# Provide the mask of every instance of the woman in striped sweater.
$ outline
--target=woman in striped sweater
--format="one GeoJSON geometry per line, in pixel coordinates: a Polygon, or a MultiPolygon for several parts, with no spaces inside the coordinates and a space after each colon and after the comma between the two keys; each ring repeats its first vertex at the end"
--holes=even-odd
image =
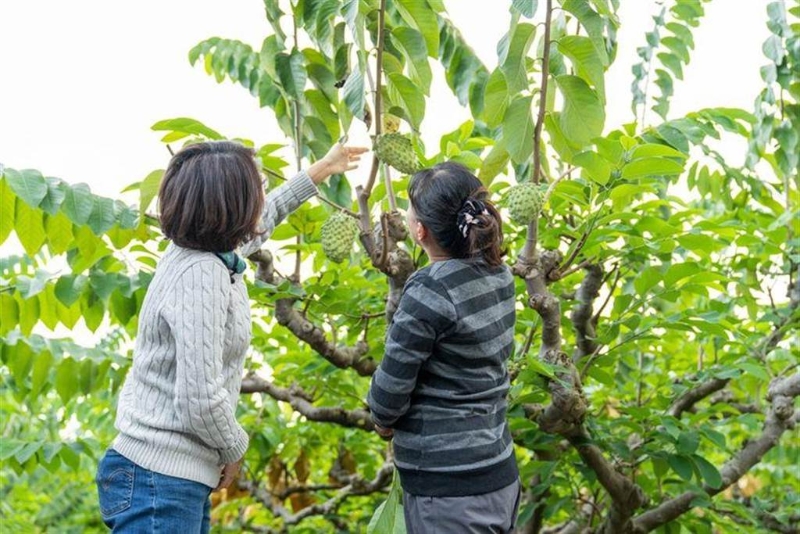
{"type": "Polygon", "coordinates": [[[252,149],[231,141],[191,144],[174,155],[164,175],[159,194],[161,229],[171,242],[159,262],[140,311],[133,363],[119,397],[116,422],[119,434],[98,466],[97,481],[102,519],[115,533],[176,532],[197,534],[209,532],[209,493],[226,487],[234,480],[248,445],[248,436],[235,417],[245,355],[251,336],[249,301],[242,275],[246,264],[233,250],[245,257],[258,249],[281,220],[318,192],[316,186],[333,174],[354,169],[364,149],[335,145],[324,158],[265,196],[252,149]]]}
{"type": "Polygon", "coordinates": [[[515,297],[513,276],[503,262],[501,218],[478,179],[463,166],[453,163],[443,163],[414,175],[409,186],[408,224],[412,237],[426,252],[431,263],[410,276],[387,334],[384,358],[373,378],[367,402],[380,435],[392,439],[396,465],[404,492],[404,511],[409,534],[509,533],[513,530],[520,497],[519,475],[506,416],[509,381],[506,363],[514,347],[515,297]]]}

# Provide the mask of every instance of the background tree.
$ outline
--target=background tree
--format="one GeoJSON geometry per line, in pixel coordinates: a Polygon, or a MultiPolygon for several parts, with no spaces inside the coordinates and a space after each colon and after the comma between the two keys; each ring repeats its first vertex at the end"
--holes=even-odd
{"type": "MultiPolygon", "coordinates": [[[[401,128],[424,166],[451,159],[471,167],[500,200],[516,183],[534,183],[542,190],[544,208],[527,227],[507,222],[505,231],[518,284],[519,306],[510,416],[525,490],[520,517],[520,532],[644,532],[797,531],[800,518],[797,424],[798,369],[799,233],[798,132],[800,128],[800,4],[778,1],[766,5],[764,88],[751,111],[715,107],[671,118],[669,100],[691,56],[705,1],[667,0],[659,9],[633,68],[632,124],[610,125],[605,122],[605,73],[616,58],[617,0],[513,0],[510,29],[498,44],[499,67],[490,72],[474,54],[438,0],[300,0],[295,3],[264,2],[271,31],[258,50],[236,40],[213,38],[196,45],[188,56],[218,80],[238,82],[274,112],[276,121],[295,145],[292,166],[278,156],[279,144],[254,147],[272,187],[282,179],[286,169],[317,158],[356,121],[363,121],[375,136],[401,128]],[[430,148],[420,141],[435,61],[440,62],[454,96],[473,116],[430,148]],[[735,167],[715,152],[713,142],[725,135],[748,143],[746,164],[735,167]]],[[[322,196],[290,217],[272,236],[295,265],[281,272],[267,250],[252,256],[256,276],[249,280],[255,331],[238,415],[253,437],[239,486],[215,497],[214,524],[221,530],[267,532],[364,531],[392,479],[388,447],[374,433],[363,401],[370,377],[382,355],[384,332],[406,278],[426,261],[408,238],[402,216],[407,181],[374,158],[368,183],[356,186],[340,175],[322,187],[322,196]],[[321,225],[336,210],[358,219],[360,245],[345,264],[334,265],[321,253],[321,225]]],[[[163,171],[154,171],[138,184],[139,207],[94,195],[83,185],[45,177],[36,171],[4,169],[0,183],[0,243],[14,231],[27,255],[1,259],[0,316],[3,437],[0,447],[3,522],[13,530],[100,530],[90,483],[96,460],[113,435],[113,400],[127,370],[140,305],[164,242],[149,211],[163,171]],[[67,334],[79,324],[97,334],[94,347],[79,347],[67,334]]],[[[181,117],[154,124],[166,144],[228,137],[195,120],[181,117]]],[[[382,533],[398,511],[393,493],[370,529],[382,533]]]]}

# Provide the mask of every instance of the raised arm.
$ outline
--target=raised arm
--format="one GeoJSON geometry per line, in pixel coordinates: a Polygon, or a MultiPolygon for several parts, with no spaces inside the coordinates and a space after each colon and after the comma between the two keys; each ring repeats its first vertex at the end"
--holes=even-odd
{"type": "Polygon", "coordinates": [[[331,149],[326,156],[282,185],[267,193],[260,225],[263,234],[253,240],[246,243],[240,247],[240,254],[246,257],[258,250],[273,232],[277,225],[306,201],[317,194],[317,186],[332,175],[357,168],[360,156],[367,148],[347,147],[337,143],[331,149]]]}

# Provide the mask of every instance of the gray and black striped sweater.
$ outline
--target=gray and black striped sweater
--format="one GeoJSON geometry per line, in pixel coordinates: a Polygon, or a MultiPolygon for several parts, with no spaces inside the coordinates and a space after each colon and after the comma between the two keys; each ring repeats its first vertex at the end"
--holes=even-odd
{"type": "Polygon", "coordinates": [[[396,463],[404,490],[414,495],[433,496],[462,496],[489,493],[513,483],[518,475],[512,440],[506,420],[509,379],[505,363],[512,353],[515,316],[515,297],[513,276],[506,266],[490,267],[479,259],[451,259],[434,263],[413,274],[407,282],[399,306],[387,333],[385,355],[371,382],[368,402],[373,419],[379,425],[394,430],[393,443],[396,463]]]}

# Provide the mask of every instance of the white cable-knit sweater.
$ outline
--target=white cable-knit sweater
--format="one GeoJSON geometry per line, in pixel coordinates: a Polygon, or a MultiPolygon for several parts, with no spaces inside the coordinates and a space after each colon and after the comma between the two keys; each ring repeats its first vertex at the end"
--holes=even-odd
{"type": "MultiPolygon", "coordinates": [[[[245,354],[251,338],[249,301],[246,287],[240,274],[234,275],[233,284],[225,264],[212,253],[188,249],[171,244],[158,264],[141,309],[132,366],[119,397],[116,425],[119,433],[112,446],[118,452],[138,465],[158,473],[199,482],[213,488],[219,483],[221,464],[239,460],[248,448],[249,437],[234,418],[242,377],[245,354]]],[[[301,173],[267,195],[262,221],[264,235],[242,247],[239,253],[245,257],[258,249],[280,221],[318,191],[306,172],[301,173]]]]}

